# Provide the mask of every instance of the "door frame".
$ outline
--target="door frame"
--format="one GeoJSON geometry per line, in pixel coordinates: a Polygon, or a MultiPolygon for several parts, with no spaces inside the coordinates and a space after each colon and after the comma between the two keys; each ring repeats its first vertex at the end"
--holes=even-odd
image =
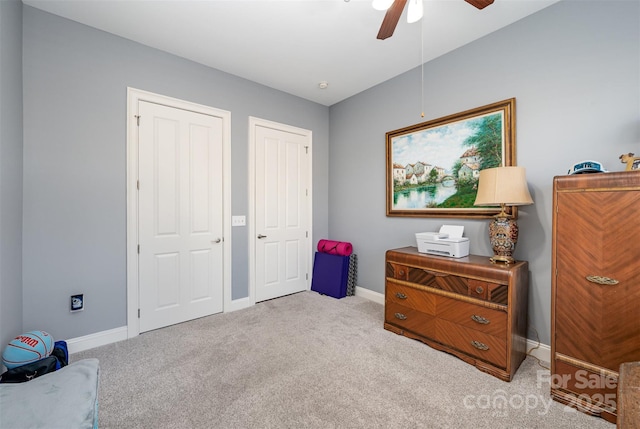
{"type": "Polygon", "coordinates": [[[255,254],[256,248],[255,239],[256,235],[255,214],[255,201],[256,195],[255,182],[256,150],[255,145],[256,134],[255,130],[257,126],[260,126],[304,136],[308,138],[309,148],[309,167],[307,171],[308,189],[309,194],[307,199],[308,229],[311,235],[308,240],[307,259],[307,266],[309,271],[309,275],[307,281],[307,290],[310,290],[313,254],[313,186],[312,182],[313,146],[312,131],[276,122],[249,116],[249,209],[250,219],[248,223],[249,273],[249,305],[252,306],[256,304],[256,259],[255,254]]]}
{"type": "Polygon", "coordinates": [[[126,241],[127,279],[127,338],[135,337],[140,333],[138,312],[139,306],[139,272],[138,249],[138,130],[137,120],[138,116],[138,102],[143,101],[222,118],[223,190],[223,312],[228,310],[231,306],[231,171],[231,113],[227,111],[162,95],[129,87],[127,87],[127,128],[126,151],[127,225],[126,241]]]}

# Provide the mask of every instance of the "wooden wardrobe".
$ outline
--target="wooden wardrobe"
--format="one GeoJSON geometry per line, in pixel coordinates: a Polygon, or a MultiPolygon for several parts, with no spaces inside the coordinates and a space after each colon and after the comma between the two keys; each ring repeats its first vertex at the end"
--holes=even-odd
{"type": "Polygon", "coordinates": [[[586,174],[555,177],[554,182],[552,257],[551,395],[555,400],[572,406],[583,412],[599,416],[614,423],[617,416],[617,384],[620,365],[625,362],[640,361],[640,171],[586,174]]]}

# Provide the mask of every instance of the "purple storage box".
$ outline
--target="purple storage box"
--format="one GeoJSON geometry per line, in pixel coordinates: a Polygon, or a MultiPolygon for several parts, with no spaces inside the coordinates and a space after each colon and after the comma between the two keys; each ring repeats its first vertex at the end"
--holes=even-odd
{"type": "Polygon", "coordinates": [[[314,259],[313,274],[311,290],[319,293],[337,298],[345,297],[347,293],[347,286],[349,274],[349,265],[350,257],[317,252],[316,251],[314,259]]]}

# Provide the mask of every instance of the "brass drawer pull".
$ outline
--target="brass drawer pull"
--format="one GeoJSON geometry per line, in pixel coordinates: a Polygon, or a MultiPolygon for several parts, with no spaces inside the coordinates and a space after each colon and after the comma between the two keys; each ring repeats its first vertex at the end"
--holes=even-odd
{"type": "Polygon", "coordinates": [[[407,318],[407,316],[401,313],[395,313],[395,317],[400,320],[406,320],[407,318]]]}
{"type": "Polygon", "coordinates": [[[611,278],[599,276],[591,275],[586,277],[587,280],[593,283],[599,284],[602,285],[615,285],[619,283],[619,281],[611,278]]]}
{"type": "Polygon", "coordinates": [[[400,292],[396,292],[395,296],[400,299],[407,299],[407,295],[404,295],[406,294],[400,292]]]}
{"type": "Polygon", "coordinates": [[[480,350],[487,351],[485,350],[489,350],[489,346],[481,342],[474,340],[472,342],[471,340],[471,345],[480,350]]]}
{"type": "Polygon", "coordinates": [[[475,315],[475,314],[471,316],[471,319],[476,322],[482,324],[489,324],[490,322],[491,321],[481,316],[475,315]]]}

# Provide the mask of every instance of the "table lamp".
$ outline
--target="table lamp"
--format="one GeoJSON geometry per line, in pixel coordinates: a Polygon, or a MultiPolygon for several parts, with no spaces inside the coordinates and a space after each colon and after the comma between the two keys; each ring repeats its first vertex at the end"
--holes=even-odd
{"type": "Polygon", "coordinates": [[[494,263],[498,262],[509,264],[515,262],[512,256],[518,237],[518,228],[515,218],[505,212],[505,206],[516,206],[533,204],[526,182],[525,171],[523,167],[510,166],[485,169],[480,171],[477,195],[474,205],[479,206],[501,206],[501,212],[495,216],[489,227],[489,237],[495,255],[490,260],[494,263]]]}

